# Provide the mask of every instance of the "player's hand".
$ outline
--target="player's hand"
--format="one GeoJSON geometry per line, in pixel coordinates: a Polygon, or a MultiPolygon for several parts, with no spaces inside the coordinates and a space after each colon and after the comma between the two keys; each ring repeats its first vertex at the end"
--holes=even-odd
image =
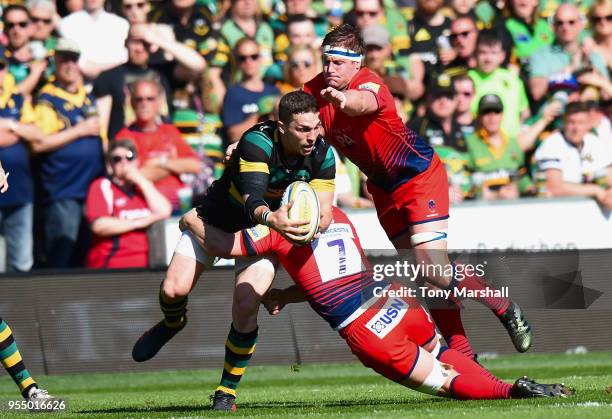
{"type": "Polygon", "coordinates": [[[279,314],[286,304],[286,302],[283,297],[285,291],[280,289],[271,289],[262,297],[261,302],[269,313],[271,315],[275,315],[279,314]]]}
{"type": "Polygon", "coordinates": [[[227,164],[229,163],[234,152],[238,145],[238,142],[237,142],[230,144],[226,149],[223,164],[227,164]]]}
{"type": "Polygon", "coordinates": [[[309,242],[306,237],[308,235],[308,231],[300,228],[303,224],[308,224],[310,220],[297,220],[293,221],[289,219],[288,214],[290,208],[292,207],[293,203],[289,202],[270,214],[268,217],[268,226],[274,229],[284,237],[297,245],[303,245],[309,242]]]}
{"type": "Polygon", "coordinates": [[[333,104],[333,106],[337,108],[342,109],[346,106],[347,100],[346,95],[342,92],[332,87],[328,87],[319,92],[324,99],[333,104]]]}
{"type": "Polygon", "coordinates": [[[8,182],[8,178],[9,174],[7,171],[5,174],[4,170],[0,169],[0,193],[5,193],[8,189],[9,186],[8,182]]]}
{"type": "Polygon", "coordinates": [[[194,221],[198,219],[197,211],[194,207],[192,209],[183,215],[179,220],[179,224],[178,226],[181,232],[183,232],[187,230],[190,230],[190,226],[194,221]]]}
{"type": "Polygon", "coordinates": [[[553,121],[559,116],[560,116],[562,111],[563,105],[561,102],[555,100],[545,106],[542,114],[542,118],[547,124],[553,121]]]}

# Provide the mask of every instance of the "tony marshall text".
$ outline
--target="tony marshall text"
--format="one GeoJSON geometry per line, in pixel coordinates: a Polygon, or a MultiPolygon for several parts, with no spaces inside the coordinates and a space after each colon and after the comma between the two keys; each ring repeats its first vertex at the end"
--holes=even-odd
{"type": "Polygon", "coordinates": [[[500,297],[509,298],[509,287],[505,286],[498,289],[487,288],[479,290],[469,290],[464,288],[460,289],[458,288],[442,290],[440,289],[431,289],[427,287],[409,288],[403,287],[399,289],[388,289],[381,286],[374,288],[373,292],[375,297],[381,297],[398,298],[407,297],[414,298],[418,297],[441,298],[447,299],[452,298],[477,298],[500,297]]]}

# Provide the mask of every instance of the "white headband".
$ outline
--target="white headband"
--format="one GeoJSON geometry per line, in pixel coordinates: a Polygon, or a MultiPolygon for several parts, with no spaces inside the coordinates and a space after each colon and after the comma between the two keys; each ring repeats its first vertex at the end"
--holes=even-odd
{"type": "Polygon", "coordinates": [[[360,62],[363,60],[363,56],[357,52],[349,49],[339,47],[335,47],[330,45],[325,45],[323,48],[323,52],[326,57],[333,57],[338,58],[347,59],[351,61],[360,62]]]}

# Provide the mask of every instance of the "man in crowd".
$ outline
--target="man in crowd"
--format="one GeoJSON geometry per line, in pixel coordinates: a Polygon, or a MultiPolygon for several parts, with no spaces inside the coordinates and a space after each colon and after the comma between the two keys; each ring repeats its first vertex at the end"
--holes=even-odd
{"type": "Polygon", "coordinates": [[[66,38],[60,38],[56,47],[55,58],[56,63],[55,82],[45,85],[37,98],[35,112],[35,120],[46,136],[42,140],[31,143],[34,152],[40,154],[40,171],[44,205],[44,233],[46,264],[50,267],[80,266],[79,253],[84,247],[76,245],[82,223],[84,203],[89,185],[97,177],[103,173],[104,167],[99,122],[93,96],[87,93],[83,84],[83,77],[78,64],[80,49],[76,43],[66,38]]]}

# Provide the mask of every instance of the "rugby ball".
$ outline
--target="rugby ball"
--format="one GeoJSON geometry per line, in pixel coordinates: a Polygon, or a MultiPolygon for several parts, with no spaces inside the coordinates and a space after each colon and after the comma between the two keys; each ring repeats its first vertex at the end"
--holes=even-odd
{"type": "Polygon", "coordinates": [[[306,238],[307,242],[311,241],[318,230],[320,217],[320,204],[316,193],[312,187],[307,183],[302,181],[297,181],[292,183],[286,188],[281,201],[281,206],[293,201],[293,204],[289,211],[288,216],[290,220],[310,220],[309,224],[304,224],[301,228],[308,231],[306,238]]]}

